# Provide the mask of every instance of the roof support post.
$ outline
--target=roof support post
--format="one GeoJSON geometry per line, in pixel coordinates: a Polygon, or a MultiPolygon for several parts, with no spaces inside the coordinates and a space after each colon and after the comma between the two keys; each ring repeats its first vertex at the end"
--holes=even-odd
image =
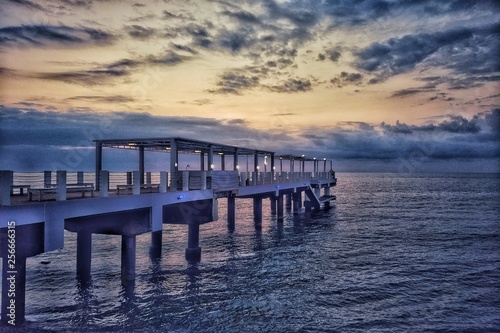
{"type": "Polygon", "coordinates": [[[95,183],[96,181],[95,187],[98,192],[100,189],[100,185],[102,166],[102,143],[98,141],[96,141],[96,160],[95,179],[95,183]]]}
{"type": "Polygon", "coordinates": [[[255,152],[254,155],[254,172],[253,181],[253,185],[257,185],[258,179],[258,173],[259,169],[258,162],[258,152],[255,152]]]}
{"type": "Polygon", "coordinates": [[[200,170],[203,171],[205,170],[205,165],[204,165],[205,160],[205,156],[204,152],[201,152],[200,155],[200,170]]]}
{"type": "Polygon", "coordinates": [[[170,146],[170,173],[173,174],[178,170],[178,154],[177,143],[175,139],[171,141],[170,146]]]}
{"type": "Polygon", "coordinates": [[[239,170],[239,163],[238,165],[239,161],[238,162],[239,158],[239,149],[236,149],[234,153],[233,168],[233,170],[239,170]]]}
{"type": "Polygon", "coordinates": [[[270,163],[271,171],[271,183],[274,183],[275,166],[275,154],[273,153],[271,153],[271,165],[270,163]]]}
{"type": "Polygon", "coordinates": [[[145,169],[144,168],[145,163],[144,162],[144,146],[141,145],[139,148],[139,166],[140,179],[140,183],[143,184],[145,183],[144,178],[145,169]]]}
{"type": "Polygon", "coordinates": [[[210,171],[212,171],[214,167],[213,162],[213,147],[211,144],[209,147],[208,157],[207,155],[208,169],[210,171]]]}

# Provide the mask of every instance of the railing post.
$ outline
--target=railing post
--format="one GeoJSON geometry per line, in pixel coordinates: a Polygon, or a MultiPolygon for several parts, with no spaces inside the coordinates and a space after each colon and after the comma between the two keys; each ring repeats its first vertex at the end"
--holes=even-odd
{"type": "Polygon", "coordinates": [[[11,191],[11,186],[13,183],[13,171],[7,170],[4,170],[0,171],[0,206],[9,206],[11,203],[11,199],[10,195],[11,191]]]}
{"type": "Polygon", "coordinates": [[[78,171],[77,174],[77,184],[83,184],[84,182],[84,172],[80,171],[78,171]]]}
{"type": "Polygon", "coordinates": [[[44,187],[50,187],[52,181],[51,178],[52,172],[50,171],[44,171],[44,187]]]}
{"type": "Polygon", "coordinates": [[[183,171],[182,174],[182,190],[185,191],[189,191],[189,171],[183,171]]]}
{"type": "Polygon", "coordinates": [[[59,201],[63,201],[67,199],[67,195],[66,190],[67,187],[66,182],[66,176],[67,174],[65,170],[59,170],[58,169],[56,178],[57,180],[57,191],[56,200],[59,201]]]}
{"type": "Polygon", "coordinates": [[[141,179],[141,175],[140,171],[133,171],[133,194],[135,195],[139,195],[140,193],[141,179]]]}
{"type": "Polygon", "coordinates": [[[160,183],[159,192],[162,193],[166,193],[167,191],[168,177],[168,173],[165,171],[161,171],[160,174],[160,183]]]}
{"type": "Polygon", "coordinates": [[[205,171],[202,171],[201,174],[201,188],[202,190],[206,190],[207,188],[207,174],[209,174],[205,171]]]}
{"type": "Polygon", "coordinates": [[[105,170],[102,170],[100,173],[100,182],[101,180],[100,189],[100,196],[103,197],[107,197],[109,194],[109,171],[105,170]]]}

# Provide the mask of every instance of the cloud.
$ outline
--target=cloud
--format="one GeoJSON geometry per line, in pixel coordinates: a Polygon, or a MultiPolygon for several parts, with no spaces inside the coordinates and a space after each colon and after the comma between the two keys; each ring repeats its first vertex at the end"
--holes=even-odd
{"type": "Polygon", "coordinates": [[[325,54],[321,53],[318,54],[318,60],[321,61],[325,60],[327,57],[330,61],[334,62],[338,62],[341,56],[341,53],[339,48],[333,48],[335,49],[330,49],[325,51],[325,54]]]}
{"type": "Polygon", "coordinates": [[[128,77],[135,71],[141,68],[153,65],[174,66],[182,63],[191,59],[191,56],[180,55],[173,51],[169,50],[160,55],[148,55],[150,56],[134,59],[129,59],[125,58],[108,64],[104,64],[87,69],[72,71],[40,73],[31,74],[32,77],[40,79],[60,81],[62,82],[86,86],[105,85],[114,84],[119,79],[124,79],[128,77]]]}
{"type": "Polygon", "coordinates": [[[285,81],[278,85],[269,85],[264,87],[273,92],[284,93],[293,93],[310,91],[316,83],[308,79],[296,78],[292,78],[285,81]]]}
{"type": "Polygon", "coordinates": [[[131,75],[132,70],[140,65],[139,61],[128,59],[124,59],[105,65],[99,66],[93,69],[73,71],[43,73],[35,74],[34,77],[47,80],[53,80],[73,84],[88,86],[100,85],[113,83],[116,79],[123,78],[131,75]]]}
{"type": "Polygon", "coordinates": [[[156,29],[152,28],[148,28],[138,25],[131,25],[133,26],[129,26],[125,27],[128,34],[133,38],[139,40],[147,40],[154,36],[156,33],[156,29]]]}
{"type": "Polygon", "coordinates": [[[32,9],[42,10],[44,8],[38,4],[28,0],[7,0],[8,2],[16,4],[22,6],[32,9]]]}
{"type": "Polygon", "coordinates": [[[122,95],[100,96],[92,95],[88,95],[90,96],[76,96],[64,99],[67,101],[71,101],[75,100],[80,101],[94,102],[105,103],[125,103],[132,102],[135,100],[131,97],[122,95]]]}
{"type": "Polygon", "coordinates": [[[236,72],[226,72],[220,76],[220,80],[216,83],[217,89],[207,90],[211,93],[222,94],[232,94],[239,95],[245,90],[255,87],[259,85],[260,81],[259,77],[255,75],[247,75],[236,72]]]}
{"type": "Polygon", "coordinates": [[[85,27],[76,28],[72,27],[64,26],[34,25],[25,25],[21,26],[10,26],[0,28],[0,47],[15,46],[37,46],[39,47],[49,45],[83,45],[88,44],[103,45],[107,45],[117,40],[115,36],[103,30],[85,27]]]}
{"type": "MultiPolygon", "coordinates": [[[[93,140],[108,138],[152,137],[177,136],[255,148],[265,148],[278,153],[305,154],[312,156],[333,158],[336,163],[351,170],[378,163],[378,169],[371,170],[388,172],[425,170],[428,166],[441,161],[454,161],[450,165],[474,161],[490,166],[498,166],[500,160],[500,108],[481,113],[469,119],[459,116],[448,116],[444,121],[422,125],[410,125],[398,122],[394,125],[383,124],[377,125],[361,122],[345,122],[329,127],[308,129],[292,134],[285,132],[250,129],[244,119],[223,119],[171,116],[156,116],[146,113],[123,112],[101,113],[91,110],[61,112],[51,111],[44,112],[29,108],[14,108],[2,106],[0,110],[0,168],[7,169],[40,171],[44,169],[61,168],[72,170],[93,170],[93,140]],[[23,135],[17,135],[22,125],[23,135]]],[[[106,167],[112,169],[135,168],[135,156],[125,161],[123,156],[131,156],[123,151],[117,151],[106,167]]]]}
{"type": "Polygon", "coordinates": [[[336,86],[340,88],[347,85],[351,84],[360,85],[363,79],[363,75],[360,73],[350,73],[343,71],[338,75],[330,80],[331,83],[336,86]]]}
{"type": "MultiPolygon", "coordinates": [[[[92,140],[105,138],[170,137],[176,136],[254,148],[278,149],[285,146],[285,142],[293,139],[285,133],[261,131],[249,128],[244,119],[222,119],[176,116],[156,116],[146,113],[122,112],[102,113],[91,110],[60,112],[50,111],[44,112],[28,108],[11,108],[1,106],[0,111],[0,167],[6,169],[39,171],[46,169],[93,170],[94,159],[92,155],[95,145],[92,140]],[[24,136],[16,135],[20,130],[22,126],[24,136]]],[[[124,156],[129,156],[127,152],[118,150],[115,155],[116,161],[111,160],[106,167],[112,169],[135,168],[136,163],[133,157],[122,163],[124,156]]]]}
{"type": "Polygon", "coordinates": [[[198,99],[197,100],[189,101],[179,101],[176,103],[183,104],[188,104],[200,106],[204,105],[213,104],[211,99],[198,99]]]}
{"type": "MultiPolygon", "coordinates": [[[[500,65],[496,59],[500,44],[498,40],[500,25],[496,24],[472,28],[464,27],[430,33],[424,33],[389,39],[383,42],[376,42],[365,48],[355,53],[356,58],[355,67],[359,70],[374,75],[373,83],[377,83],[396,75],[412,71],[421,66],[423,70],[430,68],[442,68],[450,71],[450,75],[439,77],[427,77],[423,78],[431,85],[435,85],[446,83],[450,89],[463,89],[469,87],[480,86],[486,82],[499,81],[500,65]]],[[[394,97],[398,97],[407,93],[419,93],[419,89],[396,92],[394,97]]]]}
{"type": "Polygon", "coordinates": [[[225,10],[221,12],[221,14],[229,17],[234,19],[239,22],[242,23],[260,24],[262,22],[261,21],[257,16],[250,12],[242,10],[240,11],[233,11],[225,10]]]}
{"type": "Polygon", "coordinates": [[[345,167],[376,161],[383,163],[381,168],[379,162],[377,170],[388,172],[407,172],[428,171],[437,166],[442,170],[453,171],[462,170],[460,166],[473,166],[467,171],[472,172],[480,171],[498,172],[500,165],[500,109],[495,109],[489,112],[478,114],[470,119],[459,116],[449,116],[445,121],[423,125],[410,125],[399,122],[393,125],[383,123],[379,125],[351,122],[342,123],[334,129],[315,129],[305,133],[316,135],[302,144],[314,147],[313,151],[320,156],[318,152],[331,150],[330,156],[337,161],[350,161],[341,164],[345,167]],[[484,166],[478,167],[478,163],[484,166]]]}

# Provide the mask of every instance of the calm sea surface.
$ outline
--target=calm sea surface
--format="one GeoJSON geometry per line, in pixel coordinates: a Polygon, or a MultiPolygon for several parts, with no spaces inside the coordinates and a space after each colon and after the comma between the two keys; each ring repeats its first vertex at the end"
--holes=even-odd
{"type": "Polygon", "coordinates": [[[120,236],[93,235],[92,286],[87,290],[79,290],[76,278],[76,235],[67,231],[64,249],[28,259],[26,300],[28,325],[22,331],[37,332],[500,332],[500,175],[428,174],[338,174],[339,184],[334,190],[337,200],[331,209],[311,215],[303,213],[295,217],[288,211],[282,224],[270,215],[269,204],[264,201],[263,231],[256,231],[253,224],[251,200],[237,200],[236,230],[232,233],[227,231],[225,199],[219,199],[219,221],[201,226],[202,261],[188,264],[183,257],[188,235],[186,226],[164,225],[162,258],[154,263],[149,257],[150,234],[139,236],[137,242],[137,277],[133,291],[120,286],[120,236]],[[47,258],[51,264],[41,264],[47,258]]]}

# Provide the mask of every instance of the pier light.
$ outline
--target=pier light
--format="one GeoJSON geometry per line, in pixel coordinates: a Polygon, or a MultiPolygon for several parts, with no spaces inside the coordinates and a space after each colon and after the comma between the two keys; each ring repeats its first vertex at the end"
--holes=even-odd
{"type": "Polygon", "coordinates": [[[303,153],[301,157],[304,158],[305,158],[305,155],[303,153]]]}
{"type": "Polygon", "coordinates": [[[203,151],[199,150],[196,150],[193,152],[197,153],[201,153],[203,151]]]}
{"type": "Polygon", "coordinates": [[[168,150],[171,150],[171,147],[167,147],[164,149],[168,150]]]}
{"type": "Polygon", "coordinates": [[[214,170],[215,165],[212,163],[210,166],[211,170],[214,170]]]}
{"type": "Polygon", "coordinates": [[[239,165],[236,165],[236,169],[239,170],[239,165]]]}
{"type": "Polygon", "coordinates": [[[256,166],[256,168],[258,171],[260,167],[258,166],[256,166]]]}
{"type": "Polygon", "coordinates": [[[274,166],[271,168],[274,170],[277,168],[274,166]]]}
{"type": "Polygon", "coordinates": [[[136,146],[137,144],[133,142],[129,142],[128,145],[131,146],[136,146]]]}
{"type": "Polygon", "coordinates": [[[177,168],[178,167],[178,163],[177,162],[173,165],[177,168]]]}
{"type": "Polygon", "coordinates": [[[323,158],[324,161],[328,160],[326,159],[328,158],[323,158]]]}
{"type": "Polygon", "coordinates": [[[313,160],[316,160],[318,158],[314,157],[313,160]]]}
{"type": "Polygon", "coordinates": [[[219,152],[218,155],[224,155],[224,153],[223,152],[219,152]]]}

